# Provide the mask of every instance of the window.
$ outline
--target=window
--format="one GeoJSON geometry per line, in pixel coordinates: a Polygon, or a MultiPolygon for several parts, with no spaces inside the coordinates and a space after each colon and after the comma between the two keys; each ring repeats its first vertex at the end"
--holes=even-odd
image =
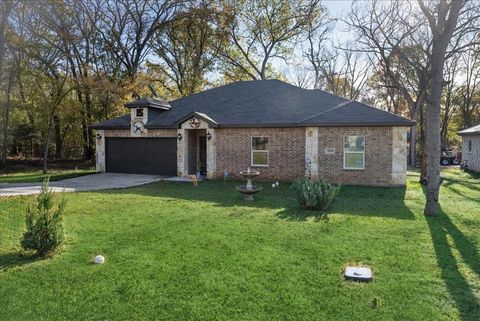
{"type": "Polygon", "coordinates": [[[136,111],[136,117],[142,117],[144,116],[144,112],[143,108],[137,108],[136,111]]]}
{"type": "Polygon", "coordinates": [[[365,136],[344,136],[344,169],[364,169],[365,157],[365,136]]]}
{"type": "Polygon", "coordinates": [[[472,142],[470,139],[468,142],[468,151],[471,152],[472,150],[472,142]]]}
{"type": "Polygon", "coordinates": [[[251,165],[254,166],[268,166],[269,159],[268,142],[268,138],[266,137],[252,137],[251,146],[251,165]]]}

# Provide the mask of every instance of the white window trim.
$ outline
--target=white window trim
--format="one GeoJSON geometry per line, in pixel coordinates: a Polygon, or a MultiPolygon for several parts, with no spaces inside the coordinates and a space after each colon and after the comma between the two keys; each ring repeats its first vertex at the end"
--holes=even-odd
{"type": "Polygon", "coordinates": [[[270,140],[268,136],[252,136],[250,141],[251,157],[251,166],[254,167],[269,167],[269,148],[268,144],[270,143],[269,139],[270,140]],[[266,150],[254,150],[253,147],[253,139],[255,138],[266,138],[268,139],[267,148],[266,150]],[[267,154],[267,164],[255,164],[253,163],[254,159],[253,156],[254,152],[262,152],[267,154]]]}
{"type": "Polygon", "coordinates": [[[136,108],[135,112],[135,116],[136,118],[140,118],[144,117],[145,113],[144,108],[136,108]],[[141,110],[142,110],[142,116],[138,116],[138,111],[141,110]]]}
{"type": "Polygon", "coordinates": [[[343,151],[343,169],[348,170],[364,170],[365,168],[365,163],[366,143],[366,139],[365,135],[346,135],[342,137],[343,151]],[[348,154],[363,154],[363,163],[362,161],[363,166],[361,168],[351,167],[346,167],[346,155],[347,153],[345,151],[345,139],[346,137],[350,137],[353,136],[359,136],[363,137],[364,141],[364,148],[363,152],[348,152],[348,154]]]}

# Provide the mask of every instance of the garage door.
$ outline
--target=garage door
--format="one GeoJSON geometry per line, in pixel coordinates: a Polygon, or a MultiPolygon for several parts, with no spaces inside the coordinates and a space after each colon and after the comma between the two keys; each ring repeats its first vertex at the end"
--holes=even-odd
{"type": "Polygon", "coordinates": [[[123,173],[150,174],[175,176],[177,172],[177,143],[176,138],[122,138],[106,137],[106,172],[123,173]]]}

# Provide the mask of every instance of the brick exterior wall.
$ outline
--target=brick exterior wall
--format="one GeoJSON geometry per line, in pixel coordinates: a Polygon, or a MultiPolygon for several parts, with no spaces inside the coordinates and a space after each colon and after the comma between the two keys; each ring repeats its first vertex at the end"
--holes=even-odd
{"type": "Polygon", "coordinates": [[[229,171],[231,176],[239,178],[238,172],[245,170],[249,167],[259,170],[262,174],[256,179],[261,180],[293,180],[300,176],[304,175],[305,163],[305,128],[222,128],[215,129],[216,137],[216,169],[214,178],[222,178],[225,170],[229,171]],[[269,138],[269,167],[259,167],[251,166],[251,136],[264,136],[269,138]]]}
{"type": "MultiPolygon", "coordinates": [[[[306,174],[306,156],[316,155],[318,150],[317,167],[313,170],[318,172],[318,178],[334,183],[358,185],[388,186],[405,184],[406,170],[406,128],[380,127],[318,127],[318,148],[313,144],[313,149],[306,154],[306,141],[312,144],[312,137],[308,137],[308,128],[299,127],[295,128],[223,128],[207,129],[214,137],[206,144],[212,144],[209,149],[212,154],[207,162],[211,169],[208,178],[223,178],[224,170],[228,171],[233,178],[241,178],[238,173],[250,167],[257,169],[262,173],[257,180],[274,180],[291,181],[306,174]],[[365,135],[365,168],[361,170],[347,170],[343,168],[343,140],[345,135],[365,135]],[[251,166],[251,140],[252,136],[269,137],[269,163],[268,167],[251,166]],[[328,154],[326,148],[331,149],[328,154]],[[333,154],[332,148],[336,149],[333,154]]],[[[160,130],[148,130],[142,137],[177,137],[177,129],[162,129],[160,130]]],[[[103,140],[97,143],[97,171],[104,171],[104,149],[103,140]]],[[[131,137],[130,130],[107,130],[101,131],[105,137],[131,137]]],[[[472,147],[480,156],[480,136],[475,136],[479,139],[472,147]]],[[[317,128],[310,128],[310,134],[317,135],[317,128]]],[[[180,156],[184,151],[180,148],[177,152],[180,156]]],[[[185,143],[185,137],[179,144],[185,143]]],[[[464,156],[466,146],[464,142],[464,156]]],[[[182,167],[180,160],[178,167],[182,167]]]]}
{"type": "Polygon", "coordinates": [[[480,171],[480,135],[462,135],[462,161],[467,161],[469,169],[475,171],[480,171]],[[471,141],[471,151],[469,151],[469,141],[471,141]]]}
{"type": "Polygon", "coordinates": [[[318,168],[318,177],[332,183],[360,185],[374,185],[387,186],[392,184],[392,127],[320,127],[318,133],[318,151],[319,155],[318,168]],[[365,136],[365,168],[362,170],[348,170],[343,168],[343,140],[345,135],[361,135],[365,136]],[[327,155],[325,148],[335,148],[334,154],[327,155]]]}

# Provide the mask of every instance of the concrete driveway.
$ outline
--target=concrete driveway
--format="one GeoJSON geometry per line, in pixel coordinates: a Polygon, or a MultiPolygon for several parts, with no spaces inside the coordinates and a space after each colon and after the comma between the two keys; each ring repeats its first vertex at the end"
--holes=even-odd
{"type": "MultiPolygon", "coordinates": [[[[51,182],[49,185],[50,189],[55,192],[67,192],[84,191],[108,189],[124,188],[141,185],[163,180],[164,176],[151,175],[133,174],[107,173],[98,173],[100,174],[95,174],[51,182]]],[[[41,187],[41,183],[18,183],[14,184],[0,184],[0,196],[8,196],[27,195],[38,194],[41,187]]]]}

